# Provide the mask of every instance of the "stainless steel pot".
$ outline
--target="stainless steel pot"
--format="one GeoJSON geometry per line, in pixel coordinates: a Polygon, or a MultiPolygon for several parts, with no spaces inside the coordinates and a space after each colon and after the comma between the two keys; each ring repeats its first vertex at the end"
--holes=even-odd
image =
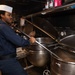
{"type": "MultiPolygon", "coordinates": [[[[31,64],[34,64],[32,65],[40,67],[46,65],[50,58],[50,53],[45,49],[36,43],[31,45],[27,48],[29,50],[28,53],[27,57],[31,64]]],[[[49,45],[53,43],[53,40],[51,38],[47,37],[40,37],[35,39],[37,40],[37,41],[48,48],[48,44],[49,45]]]]}
{"type": "Polygon", "coordinates": [[[51,51],[53,52],[59,56],[62,60],[60,60],[53,55],[51,57],[51,75],[75,75],[75,54],[71,53],[72,52],[67,52],[67,51],[61,48],[58,48],[51,51]]]}

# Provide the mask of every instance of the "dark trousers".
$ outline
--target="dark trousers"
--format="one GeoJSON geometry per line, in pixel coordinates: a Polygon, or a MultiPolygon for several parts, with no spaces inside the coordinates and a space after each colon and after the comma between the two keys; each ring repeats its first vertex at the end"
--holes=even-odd
{"type": "Polygon", "coordinates": [[[23,68],[17,60],[16,58],[12,58],[10,59],[0,60],[0,70],[2,71],[2,75],[27,75],[27,74],[23,68]]]}

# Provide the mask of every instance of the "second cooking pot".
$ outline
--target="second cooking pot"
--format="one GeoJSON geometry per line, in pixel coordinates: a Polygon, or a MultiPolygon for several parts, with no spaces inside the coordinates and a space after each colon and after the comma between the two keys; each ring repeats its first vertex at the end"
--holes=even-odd
{"type": "Polygon", "coordinates": [[[75,54],[68,52],[63,48],[56,48],[58,49],[53,49],[52,52],[53,52],[59,56],[62,60],[59,59],[53,55],[51,57],[51,75],[75,75],[75,54]]]}

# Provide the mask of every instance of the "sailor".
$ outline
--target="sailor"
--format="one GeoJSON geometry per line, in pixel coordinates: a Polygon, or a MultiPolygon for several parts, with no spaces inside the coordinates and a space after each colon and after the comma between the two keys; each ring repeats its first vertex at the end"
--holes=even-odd
{"type": "Polygon", "coordinates": [[[19,47],[25,47],[29,45],[30,45],[30,44],[35,42],[35,38],[34,37],[30,37],[30,39],[28,40],[23,39],[23,38],[16,34],[12,28],[11,29],[11,24],[13,20],[12,16],[12,12],[13,8],[11,6],[5,5],[0,5],[0,70],[2,71],[2,75],[27,75],[26,71],[25,71],[16,58],[16,48],[19,47]]]}

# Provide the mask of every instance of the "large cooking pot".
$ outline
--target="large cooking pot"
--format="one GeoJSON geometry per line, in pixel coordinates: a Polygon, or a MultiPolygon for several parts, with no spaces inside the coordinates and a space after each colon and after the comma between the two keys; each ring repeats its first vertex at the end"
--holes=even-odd
{"type": "MultiPolygon", "coordinates": [[[[38,44],[36,43],[31,45],[26,49],[28,50],[28,54],[27,57],[31,64],[33,64],[35,66],[42,67],[40,66],[45,66],[49,60],[50,58],[50,53],[45,49],[38,44]]],[[[40,37],[35,39],[37,40],[37,41],[44,46],[48,48],[50,45],[51,44],[53,44],[53,40],[51,38],[47,37],[40,37]]]]}
{"type": "Polygon", "coordinates": [[[51,55],[51,75],[75,75],[75,54],[74,54],[70,52],[68,52],[62,48],[56,48],[58,49],[54,49],[51,51],[58,55],[61,59],[61,60],[56,57],[53,55],[51,55]]]}

